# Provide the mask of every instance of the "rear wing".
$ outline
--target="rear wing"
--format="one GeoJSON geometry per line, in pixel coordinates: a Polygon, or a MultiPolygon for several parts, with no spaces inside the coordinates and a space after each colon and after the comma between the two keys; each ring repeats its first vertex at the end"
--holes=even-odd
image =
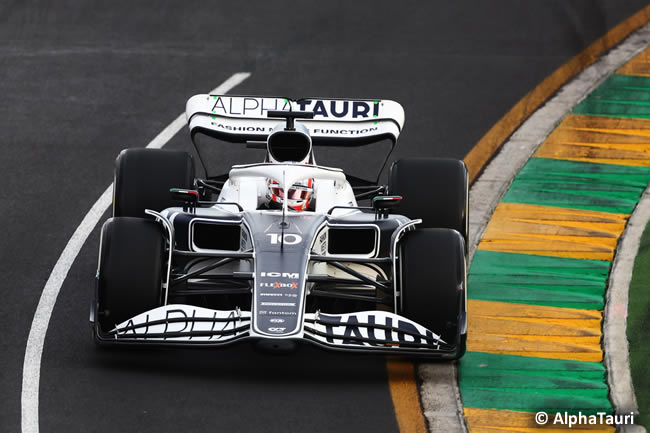
{"type": "Polygon", "coordinates": [[[313,111],[314,119],[299,119],[295,121],[307,127],[314,146],[351,146],[367,144],[389,139],[395,144],[404,124],[404,110],[399,103],[389,100],[366,100],[307,98],[295,100],[279,97],[212,95],[203,95],[192,96],[187,102],[186,116],[193,141],[196,133],[200,132],[224,141],[241,143],[266,141],[273,128],[280,124],[284,124],[284,119],[267,117],[268,111],[313,111]]]}

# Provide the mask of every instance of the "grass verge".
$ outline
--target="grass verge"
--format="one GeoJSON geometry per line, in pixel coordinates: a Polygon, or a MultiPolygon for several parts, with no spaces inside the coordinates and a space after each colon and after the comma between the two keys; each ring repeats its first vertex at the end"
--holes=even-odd
{"type": "Polygon", "coordinates": [[[650,223],[645,229],[641,241],[639,251],[635,260],[633,275],[630,287],[627,327],[627,335],[629,343],[631,373],[640,414],[639,419],[635,422],[650,430],[650,223]]]}

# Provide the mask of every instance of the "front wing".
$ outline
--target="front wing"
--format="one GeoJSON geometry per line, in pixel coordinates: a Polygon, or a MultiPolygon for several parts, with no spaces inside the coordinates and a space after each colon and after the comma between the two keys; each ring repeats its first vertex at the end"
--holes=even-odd
{"type": "MultiPolygon", "coordinates": [[[[330,349],[348,351],[375,352],[393,354],[418,355],[430,357],[452,357],[457,350],[458,342],[445,342],[438,335],[415,322],[399,315],[384,311],[366,311],[342,314],[308,313],[304,315],[303,331],[290,340],[300,340],[330,349]]],[[[251,315],[249,311],[235,310],[231,311],[215,310],[187,305],[178,304],[159,307],[136,316],[118,325],[107,333],[100,333],[97,324],[95,328],[96,339],[101,343],[212,346],[223,346],[244,340],[261,339],[250,335],[251,315]]],[[[283,333],[283,318],[277,317],[277,333],[283,333]]],[[[286,339],[278,335],[277,340],[286,339]]]]}

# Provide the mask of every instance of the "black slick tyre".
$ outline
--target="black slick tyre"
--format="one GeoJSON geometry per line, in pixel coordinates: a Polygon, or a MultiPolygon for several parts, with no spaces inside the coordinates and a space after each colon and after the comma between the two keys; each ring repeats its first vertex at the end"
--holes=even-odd
{"type": "Polygon", "coordinates": [[[169,192],[170,188],[193,189],[195,170],[193,160],[187,152],[157,149],[140,148],[124,149],[115,160],[115,174],[113,204],[113,216],[118,217],[126,216],[137,217],[145,217],[145,209],[159,211],[179,204],[172,200],[169,192]]]}
{"type": "Polygon", "coordinates": [[[120,217],[107,220],[102,227],[97,286],[98,316],[100,327],[103,332],[111,331],[115,325],[161,305],[162,285],[164,274],[164,265],[165,239],[163,230],[159,223],[143,218],[120,217]]]}
{"type": "Polygon", "coordinates": [[[426,228],[408,232],[400,242],[400,272],[399,277],[401,281],[399,305],[401,314],[439,335],[446,343],[455,347],[454,351],[447,358],[459,359],[465,351],[466,329],[465,283],[466,279],[465,250],[464,241],[460,233],[455,230],[426,228]]]}
{"type": "Polygon", "coordinates": [[[400,159],[391,166],[389,180],[389,194],[403,196],[398,212],[412,219],[422,219],[422,223],[417,227],[428,228],[447,228],[456,230],[462,235],[466,243],[468,239],[468,173],[466,165],[461,160],[441,158],[420,158],[416,159],[400,159]]]}

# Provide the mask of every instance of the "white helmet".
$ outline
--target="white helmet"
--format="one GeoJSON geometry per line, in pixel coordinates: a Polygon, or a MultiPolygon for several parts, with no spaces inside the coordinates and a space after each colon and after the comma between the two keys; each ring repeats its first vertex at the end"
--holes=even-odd
{"type": "Polygon", "coordinates": [[[271,203],[275,203],[282,205],[285,199],[287,200],[287,206],[292,209],[298,211],[303,211],[308,209],[313,193],[313,179],[310,178],[293,184],[286,193],[276,180],[271,179],[267,179],[267,197],[271,203]]]}

